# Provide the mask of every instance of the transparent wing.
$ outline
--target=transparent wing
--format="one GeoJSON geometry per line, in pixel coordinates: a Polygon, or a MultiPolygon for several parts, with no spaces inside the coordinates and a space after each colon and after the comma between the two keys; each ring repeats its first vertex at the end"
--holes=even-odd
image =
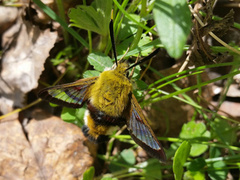
{"type": "Polygon", "coordinates": [[[166,161],[166,156],[161,144],[160,143],[157,139],[147,121],[142,112],[142,110],[136,99],[134,95],[132,95],[130,117],[127,123],[128,128],[131,136],[133,140],[151,155],[156,158],[157,158],[162,161],[166,161]]]}
{"type": "Polygon", "coordinates": [[[63,106],[74,108],[78,108],[82,107],[83,103],[89,98],[88,95],[88,90],[91,85],[94,84],[98,77],[94,77],[90,78],[82,79],[72,83],[54,86],[52,87],[46,88],[40,91],[38,95],[41,98],[50,102],[63,106]]]}

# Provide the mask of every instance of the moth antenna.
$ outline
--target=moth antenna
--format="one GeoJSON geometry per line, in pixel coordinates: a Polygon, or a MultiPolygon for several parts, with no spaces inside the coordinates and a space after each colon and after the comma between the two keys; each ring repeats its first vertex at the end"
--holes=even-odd
{"type": "Polygon", "coordinates": [[[111,18],[109,26],[110,31],[110,35],[112,46],[113,51],[116,65],[117,67],[118,65],[116,52],[116,48],[114,36],[113,23],[113,9],[111,12],[111,18]]]}
{"type": "Polygon", "coordinates": [[[151,53],[151,54],[144,58],[139,61],[126,69],[126,71],[144,62],[150,59],[156,55],[160,50],[160,48],[157,48],[156,50],[151,53]]]}

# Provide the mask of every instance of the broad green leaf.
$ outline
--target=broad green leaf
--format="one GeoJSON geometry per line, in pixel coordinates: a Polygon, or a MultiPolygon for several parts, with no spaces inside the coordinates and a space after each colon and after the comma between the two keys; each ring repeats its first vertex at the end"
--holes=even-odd
{"type": "MultiPolygon", "coordinates": [[[[211,164],[210,162],[208,165],[208,173],[209,177],[214,180],[214,179],[218,180],[216,179],[222,180],[220,179],[225,179],[228,172],[225,168],[226,168],[226,164],[222,161],[217,161],[219,162],[215,162],[211,164]],[[219,169],[219,168],[223,168],[224,169],[219,169]]],[[[210,158],[215,158],[220,157],[222,153],[222,149],[217,147],[210,147],[210,152],[209,154],[210,158]]]]}
{"type": "Polygon", "coordinates": [[[82,127],[84,124],[84,117],[86,109],[86,106],[81,107],[83,108],[76,109],[75,113],[76,119],[76,121],[74,123],[78,126],[82,128],[82,127]]]}
{"type": "Polygon", "coordinates": [[[133,90],[133,93],[137,100],[138,101],[142,100],[142,99],[144,95],[144,91],[142,90],[133,90]]]}
{"type": "Polygon", "coordinates": [[[201,139],[208,140],[210,136],[209,133],[210,132],[206,130],[206,128],[205,124],[201,122],[199,123],[198,123],[194,121],[191,121],[183,125],[182,129],[179,136],[184,139],[201,139]]]}
{"type": "Polygon", "coordinates": [[[108,35],[108,28],[110,20],[112,5],[112,1],[110,0],[96,0],[91,6],[87,6],[83,5],[77,6],[77,8],[72,8],[69,13],[70,22],[73,22],[69,25],[78,27],[87,30],[95,32],[104,36],[108,35]]]}
{"type": "MultiPolygon", "coordinates": [[[[133,79],[139,79],[140,75],[141,68],[138,64],[136,67],[135,65],[134,72],[132,78],[133,79]]],[[[130,72],[132,71],[131,69],[130,72]]]]}
{"type": "Polygon", "coordinates": [[[162,43],[166,49],[169,55],[174,58],[178,58],[182,56],[184,46],[186,42],[188,36],[190,32],[191,26],[191,14],[187,4],[187,1],[183,0],[155,0],[155,2],[153,10],[153,17],[160,37],[159,37],[162,43]]]}
{"type": "Polygon", "coordinates": [[[186,141],[184,141],[178,149],[175,154],[173,162],[173,169],[175,180],[181,180],[183,175],[183,166],[187,159],[189,155],[191,147],[190,143],[186,141]]]}
{"type": "Polygon", "coordinates": [[[205,180],[205,174],[201,171],[186,171],[184,174],[184,175],[183,179],[186,180],[205,180]]]}
{"type": "MultiPolygon", "coordinates": [[[[138,25],[124,16],[123,19],[121,26],[121,28],[117,37],[118,42],[119,41],[122,41],[126,39],[127,37],[132,36],[136,33],[138,29],[138,25]]],[[[135,19],[139,22],[140,20],[140,16],[135,14],[130,14],[131,17],[135,19]]]]}
{"type": "Polygon", "coordinates": [[[89,71],[85,71],[83,74],[83,77],[86,78],[95,77],[100,75],[100,72],[95,70],[87,70],[89,71]]]}
{"type": "MultiPolygon", "coordinates": [[[[142,34],[141,38],[138,44],[138,47],[141,47],[145,45],[146,44],[150,43],[151,41],[150,37],[148,36],[145,35],[147,34],[142,34]]],[[[143,56],[147,56],[151,53],[153,48],[149,48],[149,49],[142,51],[141,52],[142,57],[143,56]]]]}
{"type": "Polygon", "coordinates": [[[158,160],[154,159],[149,159],[147,162],[147,166],[144,168],[143,169],[145,179],[150,180],[155,180],[160,179],[158,180],[162,179],[162,175],[161,166],[162,166],[159,162],[158,160]]]}
{"type": "MultiPolygon", "coordinates": [[[[111,0],[95,0],[92,5],[93,5],[99,14],[101,14],[103,18],[102,17],[102,22],[104,26],[102,26],[102,31],[107,32],[108,32],[109,28],[109,23],[111,18],[112,2],[111,0]]],[[[107,33],[106,35],[108,35],[107,33]]]]}
{"type": "Polygon", "coordinates": [[[84,172],[83,176],[83,180],[93,180],[94,179],[95,169],[92,165],[91,167],[84,172]]]}
{"type": "Polygon", "coordinates": [[[122,159],[128,164],[133,165],[137,162],[136,161],[133,150],[129,149],[125,150],[123,150],[120,155],[121,155],[122,159]]]}
{"type": "Polygon", "coordinates": [[[100,72],[104,71],[105,68],[109,68],[112,67],[113,63],[111,59],[111,58],[100,52],[97,52],[89,54],[87,60],[88,58],[89,63],[94,66],[94,69],[100,71],[100,72]]]}
{"type": "Polygon", "coordinates": [[[68,121],[72,122],[70,121],[75,121],[76,120],[76,116],[75,115],[76,109],[64,107],[63,108],[61,115],[61,118],[65,121],[70,122],[68,121]]]}
{"type": "Polygon", "coordinates": [[[224,141],[222,142],[229,144],[227,145],[232,145],[235,141],[236,143],[236,139],[237,135],[236,137],[237,130],[236,128],[234,129],[227,121],[222,119],[217,118],[214,120],[213,127],[214,125],[213,137],[219,139],[217,140],[224,141]]]}
{"type": "Polygon", "coordinates": [[[113,159],[110,163],[109,168],[111,172],[114,172],[123,170],[127,167],[129,167],[129,168],[133,166],[136,162],[136,161],[133,150],[131,149],[126,149],[128,150],[124,150],[120,153],[121,154],[116,157],[118,158],[113,159]]]}
{"type": "MultiPolygon", "coordinates": [[[[209,140],[210,136],[210,132],[206,129],[206,127],[204,123],[197,123],[193,121],[192,121],[183,125],[182,129],[180,133],[179,137],[183,139],[187,139],[191,140],[192,139],[202,141],[200,140],[205,140],[205,141],[209,140]]],[[[192,156],[198,156],[205,152],[209,146],[200,144],[192,143],[192,146],[190,154],[192,156]]]]}
{"type": "Polygon", "coordinates": [[[133,42],[134,37],[132,36],[128,37],[130,38],[125,39],[119,44],[118,44],[116,48],[117,54],[124,54],[126,51],[128,47],[130,47],[132,40],[133,42]]]}
{"type": "MultiPolygon", "coordinates": [[[[124,54],[129,46],[130,46],[134,38],[134,36],[132,36],[128,38],[123,41],[122,43],[117,46],[116,50],[118,54],[124,54]]],[[[142,34],[142,36],[138,44],[137,48],[139,48],[151,42],[150,37],[145,35],[146,34],[142,34]]],[[[132,56],[138,57],[139,55],[140,54],[140,56],[148,56],[152,51],[153,47],[151,48],[150,48],[146,50],[139,52],[141,53],[136,54],[135,54],[132,56]]]]}
{"type": "Polygon", "coordinates": [[[135,81],[137,85],[138,89],[142,90],[146,90],[148,86],[144,81],[138,79],[138,80],[135,81]]]}
{"type": "Polygon", "coordinates": [[[206,167],[206,163],[205,160],[201,157],[196,159],[195,159],[192,161],[190,163],[187,168],[188,168],[189,171],[200,171],[205,165],[206,167]]]}
{"type": "Polygon", "coordinates": [[[218,161],[211,164],[208,164],[208,176],[213,180],[225,180],[227,176],[228,170],[225,168],[227,168],[225,163],[222,161],[218,161]]]}
{"type": "Polygon", "coordinates": [[[95,11],[93,7],[90,6],[88,7],[82,5],[75,8],[70,9],[69,15],[70,21],[71,22],[70,26],[73,26],[87,30],[95,32],[99,34],[100,34],[104,33],[101,31],[101,29],[96,22],[97,21],[101,21],[101,19],[99,20],[97,12],[95,11]],[[85,8],[85,12],[84,10],[85,8]],[[95,19],[96,18],[98,19],[95,19]]]}
{"type": "Polygon", "coordinates": [[[216,147],[210,147],[209,153],[209,157],[212,158],[220,157],[222,153],[221,150],[222,152],[222,148],[216,147]]]}
{"type": "Polygon", "coordinates": [[[71,108],[63,107],[61,115],[61,117],[65,122],[72,123],[80,127],[82,127],[84,123],[84,115],[86,108],[85,106],[79,109],[75,109],[71,108]]]}
{"type": "Polygon", "coordinates": [[[192,148],[191,149],[190,156],[195,157],[196,157],[204,153],[208,148],[208,146],[206,145],[192,143],[192,148]]]}

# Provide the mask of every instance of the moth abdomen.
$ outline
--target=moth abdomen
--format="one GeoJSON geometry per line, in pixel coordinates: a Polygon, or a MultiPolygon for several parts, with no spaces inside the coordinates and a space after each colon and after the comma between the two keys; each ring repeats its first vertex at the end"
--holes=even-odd
{"type": "Polygon", "coordinates": [[[85,137],[86,137],[91,141],[95,143],[100,143],[105,142],[109,140],[109,137],[105,135],[94,135],[94,136],[90,133],[89,132],[90,129],[89,128],[87,125],[83,125],[82,128],[82,132],[83,132],[85,137]]]}
{"type": "Polygon", "coordinates": [[[110,126],[120,126],[120,127],[124,125],[125,123],[126,125],[126,118],[122,116],[116,117],[114,117],[110,116],[103,112],[99,110],[95,107],[93,105],[90,101],[88,101],[87,106],[88,109],[91,116],[91,117],[97,125],[110,126]]]}
{"type": "MultiPolygon", "coordinates": [[[[94,142],[100,142],[107,141],[108,139],[108,135],[110,135],[115,131],[119,129],[119,126],[107,125],[100,124],[96,123],[96,121],[92,118],[89,110],[86,110],[84,118],[85,124],[85,126],[83,126],[84,135],[90,140],[94,142]]],[[[103,122],[106,120],[102,119],[103,120],[99,122],[103,122]]]]}

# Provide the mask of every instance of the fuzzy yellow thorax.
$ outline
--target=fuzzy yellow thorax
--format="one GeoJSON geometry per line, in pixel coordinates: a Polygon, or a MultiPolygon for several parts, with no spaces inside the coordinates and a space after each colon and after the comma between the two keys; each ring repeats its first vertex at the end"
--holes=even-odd
{"type": "Polygon", "coordinates": [[[125,62],[120,62],[116,68],[115,69],[102,72],[96,82],[92,86],[90,92],[90,100],[94,107],[110,116],[114,117],[118,117],[122,115],[123,111],[126,107],[128,105],[129,99],[129,95],[132,91],[132,85],[128,78],[126,76],[126,69],[128,68],[128,64],[125,62]]]}

